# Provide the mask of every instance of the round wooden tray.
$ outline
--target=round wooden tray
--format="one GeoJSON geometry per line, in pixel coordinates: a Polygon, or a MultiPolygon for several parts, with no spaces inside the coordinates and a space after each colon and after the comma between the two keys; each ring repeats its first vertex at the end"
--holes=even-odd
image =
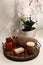
{"type": "MultiPolygon", "coordinates": [[[[29,54],[26,52],[27,53],[18,54],[18,55],[13,52],[13,50],[11,51],[10,52],[5,50],[5,44],[3,42],[3,47],[2,45],[3,49],[3,52],[5,56],[9,59],[10,59],[14,61],[26,61],[31,60],[37,57],[39,53],[40,49],[40,45],[41,46],[39,42],[37,40],[33,39],[31,40],[35,40],[37,46],[34,53],[33,54],[29,54]]],[[[29,39],[30,39],[30,38],[29,37],[29,39]]]]}
{"type": "Polygon", "coordinates": [[[31,60],[38,56],[39,52],[39,51],[40,50],[36,49],[34,54],[30,55],[29,54],[25,54],[24,57],[20,55],[20,56],[15,55],[13,52],[8,52],[3,49],[5,57],[7,57],[7,58],[12,60],[15,61],[26,61],[31,60]]]}

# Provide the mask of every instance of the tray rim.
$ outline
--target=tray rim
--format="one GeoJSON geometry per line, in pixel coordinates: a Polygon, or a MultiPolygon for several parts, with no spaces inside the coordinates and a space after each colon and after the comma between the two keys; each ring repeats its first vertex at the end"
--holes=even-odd
{"type": "Polygon", "coordinates": [[[39,55],[41,45],[37,40],[39,47],[37,55],[34,55],[36,56],[30,59],[15,59],[17,58],[13,59],[10,57],[8,57],[5,53],[5,49],[4,51],[5,46],[3,42],[2,41],[2,45],[4,56],[10,60],[15,61],[29,61],[35,58],[39,55]]]}

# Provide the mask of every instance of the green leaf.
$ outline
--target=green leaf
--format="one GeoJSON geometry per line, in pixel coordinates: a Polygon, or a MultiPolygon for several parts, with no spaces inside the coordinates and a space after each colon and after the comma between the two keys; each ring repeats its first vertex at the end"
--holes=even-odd
{"type": "Polygon", "coordinates": [[[32,26],[37,22],[33,22],[31,19],[30,21],[30,26],[32,26]]]}
{"type": "Polygon", "coordinates": [[[27,21],[26,20],[26,18],[21,18],[20,20],[23,22],[27,21]]]}
{"type": "Polygon", "coordinates": [[[31,21],[32,22],[28,21],[25,21],[27,22],[23,22],[25,26],[26,25],[31,27],[36,23],[31,21]]]}

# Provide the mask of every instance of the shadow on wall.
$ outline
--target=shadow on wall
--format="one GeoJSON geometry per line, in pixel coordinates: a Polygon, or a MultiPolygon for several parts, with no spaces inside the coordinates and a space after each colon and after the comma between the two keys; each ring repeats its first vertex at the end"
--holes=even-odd
{"type": "Polygon", "coordinates": [[[15,28],[16,30],[16,26],[18,29],[19,24],[17,14],[15,18],[15,15],[16,10],[14,9],[16,9],[16,5],[15,0],[0,0],[0,31],[1,33],[6,30],[8,33],[8,30],[12,28],[13,30],[15,28]]]}
{"type": "MultiPolygon", "coordinates": [[[[15,0],[15,4],[14,7],[15,7],[14,9],[15,13],[14,11],[15,15],[12,20],[13,22],[12,23],[11,30],[12,34],[14,34],[14,30],[17,31],[15,30],[20,29],[20,23],[17,13],[17,8],[16,10],[17,6],[17,2],[16,1],[18,0],[15,0]]],[[[16,32],[15,33],[16,35],[16,32]]]]}

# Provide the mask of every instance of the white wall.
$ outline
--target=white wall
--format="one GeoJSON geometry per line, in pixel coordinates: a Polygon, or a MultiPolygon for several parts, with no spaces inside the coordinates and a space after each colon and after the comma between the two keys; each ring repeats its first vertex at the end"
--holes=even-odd
{"type": "MultiPolygon", "coordinates": [[[[17,14],[15,18],[16,9],[15,11],[16,7],[15,9],[16,4],[15,6],[15,0],[4,0],[0,0],[0,31],[1,33],[4,29],[5,30],[6,27],[6,31],[11,28],[11,25],[13,30],[13,25],[15,29],[17,27],[18,29],[19,24],[18,20],[19,22],[19,20],[17,16],[17,14]]],[[[40,18],[38,22],[38,28],[43,28],[43,13],[39,12],[38,14],[38,18],[40,18]]],[[[17,1],[19,0],[16,0],[17,1]]]]}
{"type": "Polygon", "coordinates": [[[18,25],[19,24],[19,22],[17,22],[18,20],[17,16],[15,17],[15,13],[16,11],[15,11],[16,9],[15,9],[15,0],[0,0],[0,33],[2,33],[4,30],[8,32],[8,29],[10,30],[12,26],[13,27],[12,29],[17,27],[18,28],[17,26],[20,26],[18,25]],[[16,25],[17,24],[17,25],[16,25]],[[13,26],[14,26],[14,27],[13,26]]]}
{"type": "Polygon", "coordinates": [[[39,13],[38,16],[38,18],[40,18],[38,21],[38,28],[43,28],[43,13],[39,13]]]}

